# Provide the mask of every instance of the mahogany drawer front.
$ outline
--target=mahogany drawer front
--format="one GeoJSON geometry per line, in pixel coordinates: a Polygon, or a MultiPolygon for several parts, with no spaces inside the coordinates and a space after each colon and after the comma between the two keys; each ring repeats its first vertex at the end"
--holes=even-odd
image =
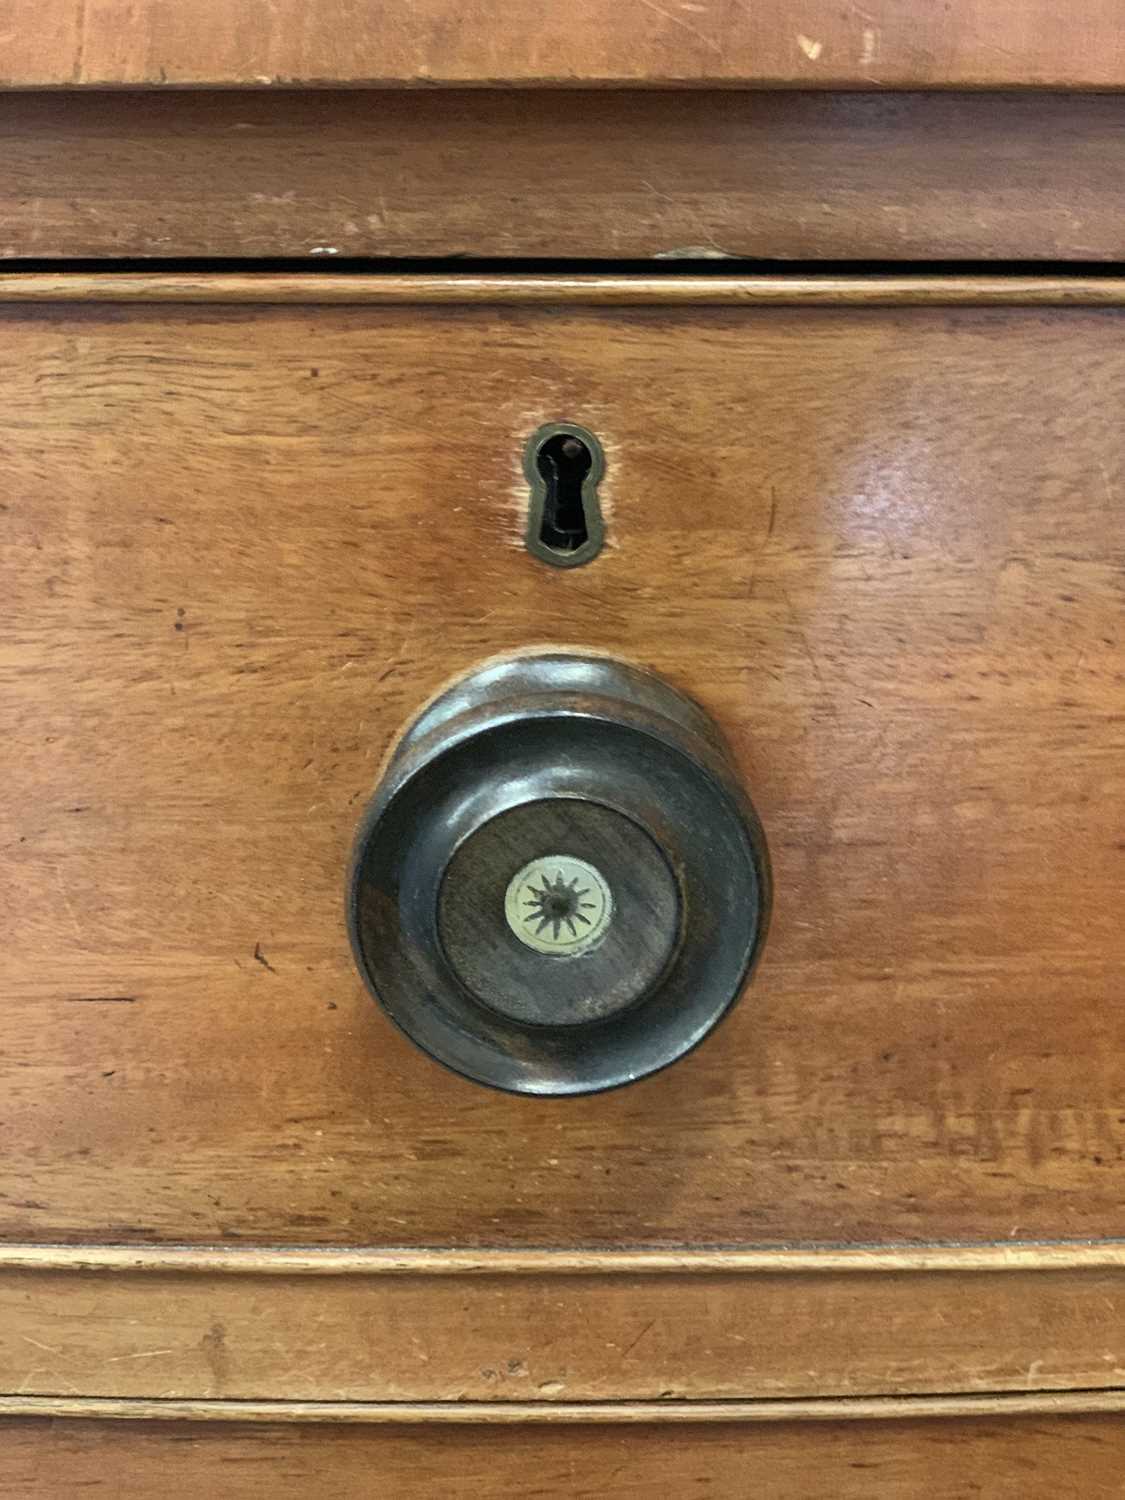
{"type": "Polygon", "coordinates": [[[1001,47],[977,5],[825,4],[692,14],[511,0],[484,24],[443,0],[397,8],[240,0],[185,25],[169,6],[45,3],[33,29],[13,13],[0,73],[0,767],[0,1494],[505,1495],[1020,1496],[1118,1493],[1122,1439],[1125,756],[1122,121],[1120,25],[1109,0],[1077,20],[1040,0],[1009,0],[1001,47]],[[529,986],[558,960],[543,844],[508,857],[538,816],[567,831],[566,873],[593,880],[596,929],[567,947],[607,982],[529,986]],[[464,1072],[483,1034],[516,1040],[476,1074],[532,1093],[641,1078],[628,1088],[581,1098],[497,1094],[440,1068],[374,1005],[356,963],[390,1015],[464,1072]],[[583,542],[548,501],[553,459],[581,437],[583,542]],[[723,1013],[769,922],[773,925],[745,997],[690,1056],[647,1077],[723,1013]],[[453,761],[492,820],[492,843],[456,816],[453,761]],[[646,908],[650,930],[630,953],[625,916],[646,908]],[[525,735],[488,759],[514,709],[525,735]],[[553,1020],[609,1006],[565,1038],[553,1020]]]}
{"type": "Polygon", "coordinates": [[[331,90],[0,93],[0,255],[5,260],[78,258],[291,257],[322,268],[356,257],[602,258],[621,262],[665,259],[1119,261],[1125,256],[1124,98],[1115,94],[669,91],[331,90]]]}
{"type": "Polygon", "coordinates": [[[536,1252],[220,1247],[0,1246],[0,1417],[119,1417],[320,1421],[616,1421],[627,1402],[629,1421],[765,1420],[950,1415],[949,1402],[975,1393],[959,1414],[1125,1409],[1117,1347],[1125,1316],[1125,1253],[1120,1244],[783,1250],[536,1252]]]}
{"type": "Polygon", "coordinates": [[[740,8],[692,17],[627,5],[613,9],[585,0],[506,0],[485,18],[467,17],[456,0],[418,0],[405,10],[360,3],[345,19],[338,5],[307,6],[303,0],[236,0],[229,4],[206,4],[189,15],[158,0],[135,0],[126,16],[105,0],[85,10],[66,0],[43,0],[32,24],[13,6],[6,52],[0,65],[0,88],[217,86],[262,89],[284,84],[370,86],[554,86],[560,83],[824,88],[1027,87],[1116,89],[1125,81],[1125,58],[1114,0],[1088,0],[1074,18],[1044,0],[1007,0],[1002,45],[980,0],[949,0],[938,9],[916,0],[869,0],[863,12],[842,10],[831,0],[808,0],[798,13],[786,0],[767,0],[752,13],[740,8]]]}
{"type": "Polygon", "coordinates": [[[83,1493],[161,1500],[170,1494],[220,1493],[228,1500],[297,1500],[313,1491],[329,1500],[392,1491],[408,1500],[441,1496],[592,1496],[628,1500],[673,1493],[682,1500],[753,1493],[767,1500],[914,1500],[923,1493],[945,1500],[986,1493],[992,1500],[1052,1500],[1071,1492],[1079,1474],[1083,1495],[1102,1500],[1119,1495],[1125,1428],[1116,1415],[1040,1416],[757,1425],[572,1427],[514,1426],[294,1427],[165,1423],[10,1423],[0,1453],[0,1485],[28,1498],[83,1493]]]}
{"type": "Polygon", "coordinates": [[[1123,725],[1122,314],[1079,309],[83,305],[22,303],[3,308],[4,725],[4,1188],[0,1227],[9,1240],[532,1246],[1040,1239],[1112,1235],[1120,1229],[1123,725]],[[726,729],[769,836],[778,890],[772,934],[750,993],[711,1040],[672,1071],[616,1094],[558,1102],[500,1096],[448,1075],[398,1036],[362,991],[342,928],[342,880],[358,814],[400,726],[446,679],[498,651],[555,643],[607,650],[658,669],[698,698],[726,729]],[[589,566],[558,573],[524,550],[522,448],[539,423],[579,420],[605,445],[606,550],[589,566]]]}

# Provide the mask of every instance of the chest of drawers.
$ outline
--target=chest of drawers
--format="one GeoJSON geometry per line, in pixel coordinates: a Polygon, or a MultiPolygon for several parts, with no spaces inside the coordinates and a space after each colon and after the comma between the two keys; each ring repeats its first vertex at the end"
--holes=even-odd
{"type": "MultiPolygon", "coordinates": [[[[3,1172],[0,1184],[0,1489],[7,1493],[437,1494],[916,1495],[1115,1494],[1121,1449],[1125,665],[1124,279],[1117,277],[1120,105],[1108,95],[697,92],[249,92],[218,27],[188,81],[247,92],[7,94],[0,99],[8,264],[0,273],[3,789],[3,1172]],[[448,686],[492,661],[530,662],[542,653],[651,672],[707,715],[729,782],[751,797],[773,872],[768,939],[764,851],[754,978],[718,1028],[666,1071],[583,1098],[499,1092],[440,1068],[373,1004],[348,941],[344,891],[358,827],[404,729],[448,686]],[[577,565],[537,510],[536,435],[574,431],[596,456],[597,533],[577,565]]],[[[869,56],[870,84],[1097,87],[1059,41],[998,73],[869,56]]],[[[89,83],[137,86],[153,57],[181,57],[154,6],[149,54],[88,52],[89,83]]],[[[388,33],[379,76],[360,35],[349,83],[410,82],[388,33]]],[[[396,834],[405,856],[453,814],[434,792],[396,834]]],[[[814,81],[736,47],[733,84],[814,81]]],[[[865,81],[802,25],[796,70],[835,55],[831,85],[865,81]]],[[[671,952],[722,945],[689,898],[671,952]]],[[[571,82],[635,82],[574,53],[571,82]]],[[[684,829],[722,867],[714,823],[684,829]]],[[[577,1048],[597,1060],[611,1043],[600,1021],[577,1048]]],[[[662,788],[651,827],[685,824],[662,788]]],[[[527,1063],[542,1032],[497,1042],[527,1063]]],[[[491,761],[480,748],[464,773],[473,796],[491,761]]],[[[439,82],[473,82],[471,47],[439,82]]],[[[381,939],[414,921],[404,895],[381,939]]],[[[559,775],[586,763],[560,738],[559,775]]],[[[42,56],[22,82],[53,85],[42,56]]]]}

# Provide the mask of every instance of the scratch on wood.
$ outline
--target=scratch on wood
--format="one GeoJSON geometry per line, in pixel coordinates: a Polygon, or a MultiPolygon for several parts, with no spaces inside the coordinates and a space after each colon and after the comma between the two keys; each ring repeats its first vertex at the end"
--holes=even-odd
{"type": "Polygon", "coordinates": [[[78,0],[75,25],[76,35],[76,41],[73,77],[74,83],[81,83],[83,79],[87,24],[87,0],[78,0]]]}
{"type": "Polygon", "coordinates": [[[260,941],[255,946],[253,954],[254,959],[266,969],[270,972],[276,974],[277,971],[268,960],[261,949],[260,941]]]}
{"type": "Polygon", "coordinates": [[[82,930],[73,903],[67,890],[65,881],[60,871],[56,867],[52,872],[52,877],[60,895],[77,938],[82,938],[82,930]]]}
{"type": "Polygon", "coordinates": [[[623,1359],[633,1352],[639,1344],[651,1330],[655,1325],[656,1320],[654,1318],[646,1325],[641,1330],[627,1347],[622,1350],[621,1357],[623,1359]]]}
{"type": "Polygon", "coordinates": [[[723,49],[716,41],[682,18],[662,9],[651,0],[641,0],[642,4],[651,11],[695,37],[717,54],[722,55],[723,49]]]}
{"type": "Polygon", "coordinates": [[[65,1003],[126,1004],[137,1003],[140,997],[133,995],[101,995],[97,996],[73,996],[63,997],[65,1003]]]}
{"type": "Polygon", "coordinates": [[[27,1335],[21,1335],[22,1340],[32,1346],[42,1351],[57,1355],[62,1352],[59,1348],[53,1347],[39,1341],[27,1335]]]}

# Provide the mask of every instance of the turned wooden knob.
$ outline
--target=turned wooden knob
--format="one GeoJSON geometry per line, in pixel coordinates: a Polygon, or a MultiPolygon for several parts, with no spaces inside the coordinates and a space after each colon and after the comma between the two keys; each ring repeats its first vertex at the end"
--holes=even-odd
{"type": "Polygon", "coordinates": [[[638,1079],[678,1059],[706,1035],[738,997],[765,939],[770,897],[768,856],[761,825],[736,778],[718,729],[700,708],[655,675],[612,659],[536,653],[487,663],[431,704],[404,734],[360,826],[349,881],[347,913],[356,961],[373,994],[394,1021],[426,1052],[468,1078],[512,1091],[546,1095],[594,1092],[638,1079]]]}

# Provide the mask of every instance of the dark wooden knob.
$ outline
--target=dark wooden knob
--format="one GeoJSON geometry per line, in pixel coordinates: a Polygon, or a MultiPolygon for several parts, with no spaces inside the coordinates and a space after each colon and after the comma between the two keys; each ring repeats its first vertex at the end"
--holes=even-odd
{"type": "Polygon", "coordinates": [[[546,1095],[587,1093],[634,1081],[678,1059],[704,1037],[737,999],[764,941],[771,897],[765,836],[714,724],[697,705],[654,675],[611,659],[559,654],[531,654],[488,663],[433,702],[404,734],[360,826],[349,881],[349,924],[356,960],[376,999],[407,1035],[435,1058],[471,1079],[511,1091],[546,1095]]]}

